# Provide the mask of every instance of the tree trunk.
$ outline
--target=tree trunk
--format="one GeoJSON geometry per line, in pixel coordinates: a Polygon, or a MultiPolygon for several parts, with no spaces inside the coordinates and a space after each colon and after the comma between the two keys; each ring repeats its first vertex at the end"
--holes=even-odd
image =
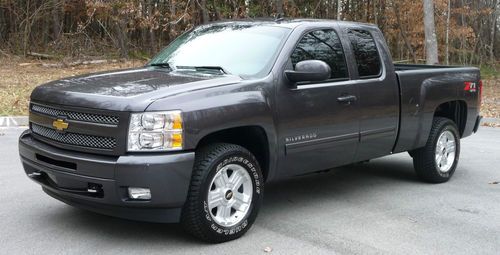
{"type": "Polygon", "coordinates": [[[366,5],[365,7],[364,5],[364,15],[363,19],[365,22],[369,22],[369,16],[370,4],[370,0],[367,0],[366,5]]]}
{"type": "Polygon", "coordinates": [[[153,17],[154,16],[154,12],[155,4],[153,0],[149,0],[149,2],[147,8],[147,13],[148,17],[151,21],[149,31],[150,51],[149,51],[152,56],[155,52],[156,53],[157,48],[156,46],[155,21],[153,17]]]}
{"type": "Polygon", "coordinates": [[[497,16],[498,8],[498,4],[499,4],[498,0],[495,0],[494,3],[493,11],[492,16],[491,37],[490,46],[489,50],[490,60],[492,63],[492,65],[495,61],[495,45],[496,39],[495,41],[497,27],[497,23],[498,15],[497,16]]]}
{"type": "Polygon", "coordinates": [[[52,20],[52,28],[53,40],[58,40],[60,36],[61,32],[61,25],[59,16],[60,14],[60,4],[59,0],[53,0],[52,20]]]}
{"type": "Polygon", "coordinates": [[[437,64],[439,63],[438,58],[438,54],[437,39],[434,18],[434,5],[432,0],[423,0],[424,12],[425,41],[426,53],[426,63],[430,65],[437,64]]]}
{"type": "Polygon", "coordinates": [[[381,0],[380,3],[379,9],[381,14],[379,17],[378,25],[381,30],[383,31],[385,30],[386,20],[385,13],[386,8],[386,4],[385,0],[381,0]]]}
{"type": "Polygon", "coordinates": [[[341,11],[342,13],[342,4],[341,0],[337,0],[337,20],[342,20],[341,13],[342,15],[341,11]]]}
{"type": "Polygon", "coordinates": [[[116,39],[118,45],[117,46],[119,50],[120,56],[120,57],[124,58],[128,58],[128,48],[127,33],[126,31],[127,27],[126,20],[128,20],[124,16],[119,14],[117,7],[113,7],[113,14],[116,20],[113,22],[114,32],[116,39]]]}
{"type": "Polygon", "coordinates": [[[208,13],[206,0],[201,0],[202,21],[204,25],[205,24],[209,22],[209,15],[208,13]]]}
{"type": "Polygon", "coordinates": [[[276,8],[277,15],[279,16],[284,14],[283,11],[283,1],[281,0],[275,0],[276,8]]]}
{"type": "Polygon", "coordinates": [[[124,21],[118,21],[115,25],[115,30],[117,38],[120,55],[120,57],[124,58],[128,58],[128,45],[126,29],[126,25],[124,21]]]}
{"type": "Polygon", "coordinates": [[[446,65],[449,65],[449,40],[450,24],[451,6],[451,0],[448,0],[447,13],[446,28],[445,43],[446,45],[445,60],[446,65]]]}
{"type": "MultiPolygon", "coordinates": [[[[459,54],[460,62],[463,66],[467,61],[467,55],[465,51],[466,45],[466,40],[465,36],[462,36],[460,42],[460,52],[459,54]]],[[[461,26],[462,26],[466,27],[467,25],[464,13],[462,11],[460,14],[461,26]]],[[[464,6],[465,6],[464,0],[461,0],[461,5],[464,6]]]]}
{"type": "MultiPolygon", "coordinates": [[[[176,2],[175,0],[171,0],[170,3],[170,13],[171,17],[174,17],[174,19],[177,19],[177,13],[176,2]]],[[[177,24],[175,23],[171,23],[171,24],[169,27],[168,39],[170,42],[171,38],[171,34],[175,33],[177,29],[177,24]]]]}
{"type": "Polygon", "coordinates": [[[411,55],[413,62],[415,63],[417,62],[417,58],[415,53],[406,35],[405,29],[403,28],[401,19],[400,14],[400,12],[398,4],[395,1],[393,5],[397,21],[398,27],[400,31],[400,34],[403,39],[408,50],[411,55]]]}

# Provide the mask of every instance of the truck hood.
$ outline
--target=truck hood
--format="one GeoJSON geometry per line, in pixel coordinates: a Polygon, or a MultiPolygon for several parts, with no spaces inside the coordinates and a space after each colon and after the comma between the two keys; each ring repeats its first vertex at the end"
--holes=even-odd
{"type": "Polygon", "coordinates": [[[144,67],[131,69],[85,75],[67,78],[50,82],[35,88],[31,95],[31,100],[36,102],[118,111],[143,111],[153,102],[158,99],[186,92],[237,83],[242,81],[241,77],[229,75],[211,75],[180,72],[172,72],[165,69],[153,67],[144,67]]]}

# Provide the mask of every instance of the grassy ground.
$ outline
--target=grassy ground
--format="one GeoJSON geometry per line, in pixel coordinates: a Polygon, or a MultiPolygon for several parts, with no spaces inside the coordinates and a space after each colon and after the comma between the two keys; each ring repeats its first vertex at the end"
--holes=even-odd
{"type": "Polygon", "coordinates": [[[489,79],[500,78],[500,62],[494,65],[483,65],[481,68],[480,66],[481,72],[481,77],[484,79],[489,79]]]}
{"type": "MultiPolygon", "coordinates": [[[[34,87],[49,81],[65,77],[94,72],[140,66],[144,64],[144,61],[128,61],[113,63],[93,65],[82,65],[74,67],[58,68],[44,67],[41,61],[29,60],[16,58],[10,59],[0,58],[0,116],[11,115],[27,115],[29,96],[34,87]]],[[[483,116],[490,118],[500,118],[500,78],[497,73],[490,70],[482,70],[486,78],[484,81],[483,98],[481,110],[483,116]]],[[[51,64],[50,62],[44,61],[45,64],[51,64]]]]}

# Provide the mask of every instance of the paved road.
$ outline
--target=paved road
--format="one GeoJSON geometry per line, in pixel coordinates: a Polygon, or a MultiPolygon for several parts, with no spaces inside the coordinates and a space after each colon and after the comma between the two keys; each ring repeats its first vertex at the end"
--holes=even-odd
{"type": "Polygon", "coordinates": [[[500,184],[488,184],[500,180],[500,128],[482,128],[478,134],[462,141],[462,153],[460,163],[453,179],[446,184],[432,185],[418,182],[413,172],[410,158],[406,153],[374,160],[365,165],[336,169],[327,173],[292,179],[267,186],[265,202],[254,227],[241,239],[226,244],[210,245],[200,243],[184,234],[177,224],[153,224],[128,221],[95,214],[70,207],[45,195],[40,188],[25,177],[18,159],[16,140],[21,129],[0,129],[0,254],[241,254],[263,254],[266,247],[272,247],[272,254],[370,254],[374,253],[393,254],[500,254],[500,184]]]}

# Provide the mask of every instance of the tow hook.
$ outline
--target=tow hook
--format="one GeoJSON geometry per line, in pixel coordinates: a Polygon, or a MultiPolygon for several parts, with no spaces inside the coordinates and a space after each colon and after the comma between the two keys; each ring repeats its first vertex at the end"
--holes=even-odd
{"type": "Polygon", "coordinates": [[[102,187],[102,185],[93,183],[88,183],[88,185],[87,192],[90,193],[96,194],[101,193],[103,192],[102,187]]]}
{"type": "Polygon", "coordinates": [[[31,178],[36,178],[41,176],[43,174],[40,172],[33,172],[27,175],[31,178]]]}

